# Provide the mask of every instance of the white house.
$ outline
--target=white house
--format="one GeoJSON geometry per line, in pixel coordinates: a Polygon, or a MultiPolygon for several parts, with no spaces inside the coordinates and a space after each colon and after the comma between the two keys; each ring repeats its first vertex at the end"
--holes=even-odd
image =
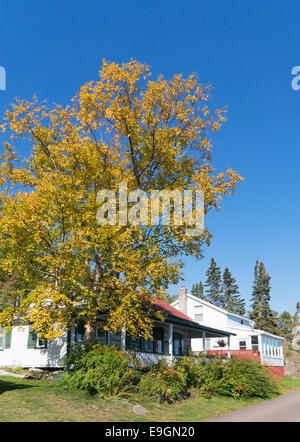
{"type": "Polygon", "coordinates": [[[188,293],[185,287],[179,288],[179,297],[171,305],[190,317],[201,325],[217,327],[230,333],[235,334],[226,339],[214,338],[207,338],[203,348],[203,340],[197,339],[192,339],[192,350],[196,352],[203,351],[219,352],[230,349],[231,353],[239,351],[240,356],[244,352],[245,356],[253,354],[253,357],[260,359],[263,364],[267,366],[272,367],[271,371],[278,376],[284,376],[283,338],[262,330],[254,329],[254,321],[242,316],[231,312],[212,303],[194,296],[188,293]]]}
{"type": "MultiPolygon", "coordinates": [[[[100,344],[109,345],[115,345],[121,348],[135,351],[139,359],[147,364],[152,364],[163,358],[169,361],[186,354],[191,350],[192,339],[201,341],[207,338],[226,339],[235,332],[225,331],[200,324],[170,305],[162,301],[158,301],[152,306],[157,310],[162,311],[165,316],[165,322],[154,321],[153,339],[134,338],[123,332],[112,334],[105,331],[100,326],[97,330],[97,339],[100,344]]],[[[19,327],[16,323],[10,332],[6,333],[4,328],[0,329],[0,367],[19,366],[26,368],[58,368],[63,366],[64,359],[73,343],[84,341],[85,330],[84,323],[64,333],[62,337],[53,341],[42,341],[29,325],[19,327]]],[[[104,319],[106,315],[99,315],[99,322],[104,319]]]]}

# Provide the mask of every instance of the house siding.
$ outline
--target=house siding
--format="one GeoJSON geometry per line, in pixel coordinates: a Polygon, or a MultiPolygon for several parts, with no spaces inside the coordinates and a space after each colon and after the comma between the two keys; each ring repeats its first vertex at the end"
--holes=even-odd
{"type": "MultiPolygon", "coordinates": [[[[208,302],[204,301],[185,292],[187,314],[195,321],[202,325],[210,327],[217,327],[222,330],[236,334],[230,337],[230,349],[235,352],[240,351],[240,341],[245,341],[246,345],[245,350],[249,351],[252,350],[252,345],[251,336],[258,336],[258,350],[260,354],[262,364],[275,367],[283,367],[284,365],[282,338],[271,335],[266,332],[254,329],[254,321],[239,315],[235,315],[208,302]],[[202,316],[200,321],[195,316],[197,306],[201,306],[202,316]]],[[[210,338],[206,339],[206,350],[211,351],[228,351],[228,337],[222,338],[210,338]],[[226,344],[223,348],[218,343],[222,339],[226,344]]],[[[191,339],[192,350],[197,353],[203,351],[203,343],[202,339],[191,339]]],[[[172,303],[172,307],[179,308],[179,298],[172,303]]]]}
{"type": "Polygon", "coordinates": [[[20,366],[26,368],[36,367],[41,368],[51,367],[56,368],[61,367],[65,356],[67,352],[67,332],[60,338],[47,343],[47,348],[27,348],[29,329],[29,324],[21,327],[16,326],[12,328],[11,341],[10,348],[0,350],[0,367],[16,367],[20,366]]]}

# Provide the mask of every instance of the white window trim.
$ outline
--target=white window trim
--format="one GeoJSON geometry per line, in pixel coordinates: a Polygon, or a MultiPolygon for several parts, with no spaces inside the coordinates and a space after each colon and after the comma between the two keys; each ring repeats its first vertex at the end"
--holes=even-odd
{"type": "Polygon", "coordinates": [[[5,329],[4,327],[0,327],[0,351],[3,351],[4,350],[5,334],[5,329]]]}
{"type": "Polygon", "coordinates": [[[40,335],[41,334],[37,333],[36,344],[36,349],[42,349],[47,348],[47,340],[44,340],[44,342],[41,346],[39,343],[40,339],[40,335]]]}

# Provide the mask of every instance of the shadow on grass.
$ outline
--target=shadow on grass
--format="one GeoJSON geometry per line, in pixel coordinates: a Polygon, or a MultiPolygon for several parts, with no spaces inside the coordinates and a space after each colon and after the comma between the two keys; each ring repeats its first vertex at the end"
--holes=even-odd
{"type": "Polygon", "coordinates": [[[0,379],[0,394],[1,394],[8,391],[23,389],[31,388],[35,388],[35,386],[31,385],[27,385],[21,384],[16,382],[16,383],[0,379]]]}

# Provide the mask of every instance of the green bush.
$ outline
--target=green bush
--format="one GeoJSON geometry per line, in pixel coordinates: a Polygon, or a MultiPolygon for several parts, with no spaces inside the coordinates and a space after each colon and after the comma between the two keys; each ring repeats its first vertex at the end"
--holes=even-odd
{"type": "Polygon", "coordinates": [[[176,369],[172,367],[168,367],[165,361],[163,360],[150,368],[149,371],[143,374],[140,380],[139,387],[139,394],[143,397],[147,397],[166,402],[171,403],[183,397],[187,394],[187,387],[186,376],[183,370],[176,369]]]}
{"type": "Polygon", "coordinates": [[[201,395],[209,398],[214,395],[230,396],[236,398],[246,398],[255,397],[268,398],[279,393],[278,387],[276,381],[258,361],[239,358],[232,358],[224,361],[219,357],[210,360],[206,360],[202,357],[195,358],[194,356],[182,357],[175,365],[176,369],[183,372],[186,378],[187,388],[198,387],[201,395]]]}
{"type": "Polygon", "coordinates": [[[185,374],[186,380],[187,389],[194,387],[199,387],[200,384],[203,377],[203,374],[205,362],[205,356],[196,356],[191,354],[191,355],[182,357],[175,363],[174,368],[185,374]]]}
{"type": "Polygon", "coordinates": [[[276,394],[279,394],[279,389],[277,383],[271,374],[269,374],[264,366],[256,360],[250,360],[238,358],[233,358],[228,361],[224,374],[224,383],[227,387],[226,390],[229,391],[232,396],[238,398],[246,398],[255,397],[268,398],[276,394]]]}
{"type": "Polygon", "coordinates": [[[98,393],[101,396],[111,397],[127,395],[135,391],[140,377],[140,373],[137,369],[137,363],[131,356],[113,346],[110,347],[98,345],[87,345],[83,348],[76,346],[68,357],[66,363],[67,372],[62,378],[63,385],[67,389],[78,389],[85,390],[92,394],[98,393]]]}
{"type": "Polygon", "coordinates": [[[93,394],[97,393],[102,396],[127,396],[131,394],[137,394],[141,397],[164,401],[171,403],[187,396],[190,388],[197,388],[201,396],[210,397],[214,395],[229,396],[237,399],[254,397],[267,398],[279,393],[277,384],[274,379],[258,361],[238,358],[232,358],[225,361],[218,357],[208,360],[202,356],[198,357],[192,355],[183,357],[171,366],[167,365],[166,361],[162,360],[153,366],[142,369],[135,356],[121,351],[116,348],[98,345],[87,345],[83,347],[76,345],[68,357],[66,363],[67,373],[61,378],[66,389],[80,389],[85,390],[93,394]]]}
{"type": "Polygon", "coordinates": [[[204,367],[199,390],[201,395],[208,397],[215,395],[230,396],[236,398],[245,398],[256,397],[267,398],[279,393],[278,387],[274,379],[260,363],[255,360],[244,359],[240,358],[232,358],[225,362],[219,360],[215,360],[207,363],[204,367]]]}
{"type": "Polygon", "coordinates": [[[226,364],[221,358],[217,357],[214,359],[207,360],[203,367],[199,381],[198,385],[200,394],[208,398],[219,393],[220,395],[223,382],[225,367],[226,364]]]}

